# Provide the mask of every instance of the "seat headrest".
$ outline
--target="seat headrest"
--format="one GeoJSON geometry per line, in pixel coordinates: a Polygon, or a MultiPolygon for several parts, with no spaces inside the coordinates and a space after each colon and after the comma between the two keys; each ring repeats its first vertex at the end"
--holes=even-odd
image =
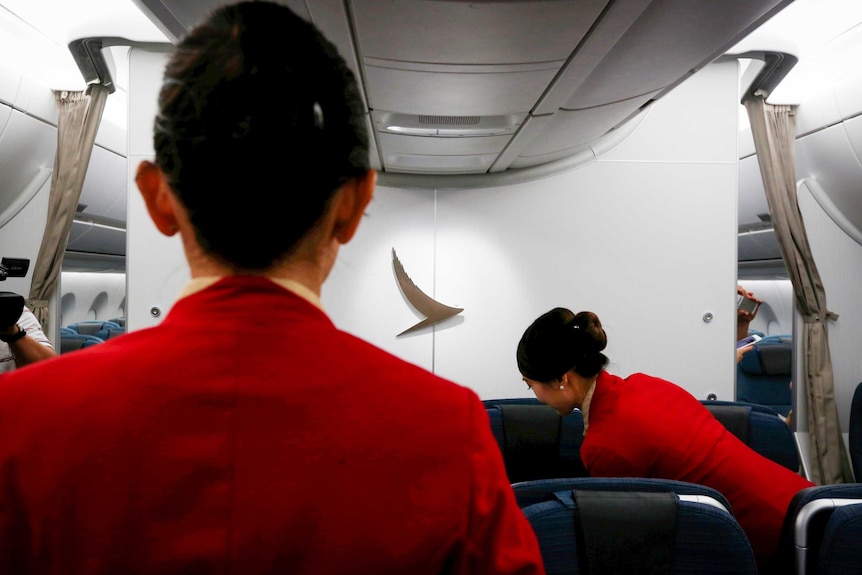
{"type": "Polygon", "coordinates": [[[675,493],[575,490],[571,491],[577,505],[579,522],[584,540],[584,554],[588,573],[637,573],[673,574],[675,538],[678,510],[678,498],[675,493]]]}
{"type": "Polygon", "coordinates": [[[790,375],[792,362],[792,344],[786,343],[779,343],[761,346],[758,350],[760,358],[761,368],[765,375],[790,375]]]}
{"type": "Polygon", "coordinates": [[[506,469],[511,482],[554,476],[554,468],[559,465],[560,437],[562,417],[550,407],[542,404],[535,405],[502,404],[495,407],[502,412],[502,426],[504,442],[503,450],[506,469]]]}
{"type": "Polygon", "coordinates": [[[750,375],[764,375],[773,376],[792,375],[792,343],[786,342],[769,342],[764,344],[760,343],[756,344],[753,350],[743,355],[739,365],[744,373],[750,375]]]}
{"type": "Polygon", "coordinates": [[[749,444],[749,435],[751,407],[743,405],[727,405],[711,404],[708,402],[703,404],[710,410],[714,417],[718,420],[732,433],[743,442],[749,444]]]}

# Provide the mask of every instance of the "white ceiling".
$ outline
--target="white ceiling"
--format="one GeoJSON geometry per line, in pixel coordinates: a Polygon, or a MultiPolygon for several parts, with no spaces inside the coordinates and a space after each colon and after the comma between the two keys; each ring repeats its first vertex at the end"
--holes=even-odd
{"type": "MultiPolygon", "coordinates": [[[[8,47],[11,34],[31,47],[26,51],[16,50],[12,53],[4,49],[3,54],[16,53],[26,60],[30,68],[44,69],[54,84],[61,84],[70,89],[81,89],[75,83],[80,81],[77,68],[66,47],[71,39],[104,35],[127,37],[136,41],[159,42],[166,41],[166,37],[138,8],[132,0],[0,0],[0,47],[8,47]]],[[[775,47],[791,52],[803,59],[815,55],[844,34],[862,25],[862,2],[858,0],[794,0],[796,1],[737,45],[731,53],[775,47]]],[[[121,89],[125,87],[123,70],[119,69],[115,80],[121,89]]],[[[772,95],[779,99],[781,87],[772,95]]],[[[118,67],[122,68],[123,62],[118,62],[118,67]]]]}
{"type": "Polygon", "coordinates": [[[768,49],[795,54],[800,60],[768,98],[771,104],[796,104],[806,99],[809,92],[817,89],[819,82],[810,78],[817,78],[818,68],[840,59],[851,52],[847,50],[862,37],[862,2],[858,0],[796,0],[731,49],[729,53],[742,53],[747,51],[768,49]]]}
{"type": "MultiPolygon", "coordinates": [[[[4,48],[3,54],[16,54],[23,60],[22,64],[33,70],[41,70],[54,88],[80,89],[84,86],[76,65],[67,47],[69,41],[85,37],[116,36],[143,42],[165,42],[166,37],[137,7],[131,0],[0,0],[0,47],[4,48]],[[20,49],[23,43],[25,50],[20,49]]],[[[117,57],[118,76],[115,80],[119,88],[125,89],[127,74],[123,68],[125,60],[117,57]]]]}

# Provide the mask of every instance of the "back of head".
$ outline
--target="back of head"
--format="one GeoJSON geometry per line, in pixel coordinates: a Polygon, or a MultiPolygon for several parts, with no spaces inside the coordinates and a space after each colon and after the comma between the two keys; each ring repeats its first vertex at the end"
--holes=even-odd
{"type": "Polygon", "coordinates": [[[608,363],[607,357],[600,352],[607,346],[607,338],[598,316],[592,312],[584,311],[575,314],[568,309],[557,307],[537,318],[527,329],[520,340],[517,350],[517,360],[520,373],[526,378],[541,382],[555,381],[572,368],[583,377],[589,378],[598,374],[608,363]]]}
{"type": "Polygon", "coordinates": [[[221,7],[180,41],[166,66],[154,131],[156,161],[189,215],[203,251],[241,269],[262,270],[293,252],[302,237],[320,220],[337,188],[351,177],[364,174],[368,168],[368,136],[362,101],[353,75],[333,45],[311,24],[278,3],[254,0],[221,7]]]}

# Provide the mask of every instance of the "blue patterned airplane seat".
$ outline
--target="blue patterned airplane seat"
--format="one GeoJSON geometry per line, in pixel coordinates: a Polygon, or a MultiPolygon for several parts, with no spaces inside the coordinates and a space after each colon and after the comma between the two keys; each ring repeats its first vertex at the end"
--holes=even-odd
{"type": "Polygon", "coordinates": [[[73,331],[69,334],[64,332],[60,334],[60,343],[59,354],[67,353],[75,351],[94,345],[104,343],[104,340],[95,336],[82,334],[73,331]]]}
{"type": "Polygon", "coordinates": [[[720,422],[750,447],[762,455],[796,472],[800,472],[801,458],[793,432],[784,420],[772,409],[764,405],[716,400],[700,400],[720,422]]]}
{"type": "Polygon", "coordinates": [[[858,503],[836,507],[828,519],[824,532],[817,563],[817,575],[857,575],[862,572],[862,500],[858,503]]]}
{"type": "Polygon", "coordinates": [[[726,500],[719,492],[704,486],[668,480],[629,478],[572,478],[531,481],[512,485],[518,497],[527,504],[521,509],[536,533],[547,575],[589,575],[611,573],[664,575],[755,575],[757,571],[753,550],[744,532],[734,517],[726,500]]]}
{"type": "MultiPolygon", "coordinates": [[[[553,409],[532,398],[509,398],[505,399],[484,400],[492,431],[502,452],[510,483],[554,477],[585,477],[589,475],[580,457],[580,448],[583,441],[584,428],[582,413],[578,410],[562,418],[553,409]]],[[[704,400],[702,402],[718,420],[758,453],[794,471],[800,471],[801,460],[793,433],[784,421],[769,407],[738,402],[704,400]]]]}
{"type": "Polygon", "coordinates": [[[584,425],[580,410],[562,418],[551,408],[537,401],[531,402],[498,400],[493,404],[485,403],[492,431],[501,450],[509,479],[512,483],[520,481],[550,477],[575,477],[588,475],[580,458],[580,447],[583,440],[584,425]]]}
{"type": "Polygon", "coordinates": [[[92,320],[85,320],[67,325],[67,327],[81,334],[94,336],[106,341],[110,336],[110,329],[121,328],[120,325],[112,321],[92,320]]]}
{"type": "Polygon", "coordinates": [[[830,574],[847,573],[862,574],[862,563],[856,564],[854,569],[847,571],[839,571],[839,565],[846,565],[847,558],[853,556],[859,557],[862,546],[862,526],[859,522],[858,509],[843,511],[845,506],[862,507],[862,482],[830,485],[820,485],[803,489],[791,500],[782,528],[779,551],[779,561],[769,573],[794,573],[798,575],[812,575],[825,572],[818,570],[818,562],[833,562],[830,574]],[[855,549],[840,549],[846,543],[848,534],[856,538],[852,545],[855,549]],[[829,553],[832,557],[826,557],[823,553],[829,553]],[[840,508],[842,513],[835,515],[840,508]],[[825,537],[829,531],[829,540],[825,537]]]}

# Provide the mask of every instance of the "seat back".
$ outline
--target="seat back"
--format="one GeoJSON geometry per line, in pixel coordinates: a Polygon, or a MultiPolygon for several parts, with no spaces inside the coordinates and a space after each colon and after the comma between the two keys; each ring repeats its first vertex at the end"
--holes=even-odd
{"type": "MultiPolygon", "coordinates": [[[[502,454],[511,483],[536,479],[570,477],[585,477],[589,475],[580,457],[580,450],[584,435],[583,414],[578,410],[562,418],[553,409],[532,398],[509,398],[504,399],[484,400],[491,428],[502,454]]],[[[772,410],[765,406],[714,400],[702,400],[703,404],[727,427],[753,449],[762,455],[796,472],[800,471],[801,459],[793,433],[784,421],[772,410]]]]}
{"type": "Polygon", "coordinates": [[[744,354],[737,365],[736,386],[736,397],[738,401],[768,406],[786,418],[792,406],[792,391],[790,387],[792,376],[792,358],[793,354],[792,337],[784,335],[772,335],[764,338],[755,344],[752,350],[744,354]]]}
{"type": "Polygon", "coordinates": [[[87,320],[69,324],[67,327],[81,334],[94,336],[104,340],[109,339],[109,331],[114,328],[120,328],[120,325],[112,321],[92,320],[87,320]]]}
{"type": "Polygon", "coordinates": [[[104,343],[104,340],[95,336],[82,334],[75,332],[68,333],[63,331],[60,335],[60,354],[67,353],[88,347],[94,345],[104,343]]]}
{"type": "MultiPolygon", "coordinates": [[[[791,501],[783,524],[779,547],[778,562],[771,572],[780,573],[794,573],[798,575],[811,575],[818,572],[817,566],[824,550],[825,536],[829,522],[835,510],[845,506],[862,504],[862,482],[832,485],[818,485],[801,490],[791,501]]],[[[834,552],[837,533],[832,533],[829,553],[834,552]]],[[[845,514],[841,513],[832,528],[836,529],[845,514]]]]}
{"type": "Polygon", "coordinates": [[[854,504],[849,503],[836,507],[832,512],[825,527],[817,563],[817,574],[822,575],[852,575],[862,573],[862,499],[854,504]]]}
{"type": "Polygon", "coordinates": [[[513,401],[499,401],[495,404],[485,404],[492,431],[501,450],[510,483],[550,477],[582,477],[588,475],[580,458],[580,447],[583,440],[584,428],[582,414],[578,410],[562,418],[551,408],[538,402],[513,401]]]}
{"type": "Polygon", "coordinates": [[[793,432],[784,420],[780,418],[776,412],[767,406],[742,402],[735,402],[715,400],[700,400],[720,422],[756,452],[796,472],[800,472],[801,458],[793,432]]]}
{"type": "Polygon", "coordinates": [[[520,398],[510,398],[488,399],[482,401],[486,408],[495,407],[499,405],[507,405],[511,404],[520,405],[544,405],[536,397],[524,397],[520,398]]]}
{"type": "Polygon", "coordinates": [[[111,339],[118,336],[126,333],[126,329],[123,327],[112,327],[107,329],[104,339],[106,340],[111,339]]]}
{"type": "Polygon", "coordinates": [[[677,494],[695,496],[703,495],[713,499],[724,509],[730,509],[730,505],[725,496],[713,488],[704,485],[669,479],[653,478],[634,478],[628,477],[616,478],[594,477],[570,477],[566,478],[551,478],[525,481],[513,483],[512,488],[519,506],[523,508],[538,503],[554,499],[554,493],[568,489],[587,489],[603,491],[622,491],[661,492],[672,491],[677,494]]]}
{"type": "Polygon", "coordinates": [[[548,481],[544,487],[538,482],[513,485],[517,496],[530,492],[530,497],[520,499],[528,504],[521,509],[536,533],[547,574],[552,575],[614,573],[666,575],[723,574],[745,575],[757,573],[754,554],[748,539],[730,511],[729,504],[721,494],[710,488],[678,481],[632,478],[571,478],[548,481]]]}
{"type": "Polygon", "coordinates": [[[856,482],[862,482],[862,381],[856,387],[851,403],[848,433],[848,445],[852,468],[856,482]]]}

